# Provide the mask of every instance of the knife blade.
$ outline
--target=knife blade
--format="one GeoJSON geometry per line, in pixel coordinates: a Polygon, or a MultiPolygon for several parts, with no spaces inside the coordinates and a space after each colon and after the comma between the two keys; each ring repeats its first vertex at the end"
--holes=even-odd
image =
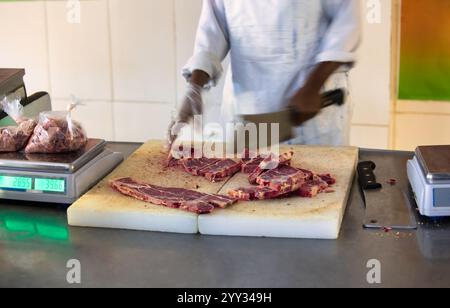
{"type": "Polygon", "coordinates": [[[364,200],[366,207],[365,218],[363,224],[365,228],[374,229],[383,229],[385,228],[403,230],[412,230],[417,228],[417,224],[412,214],[410,205],[408,201],[405,193],[401,191],[397,185],[383,185],[379,183],[375,174],[376,164],[371,161],[365,161],[358,164],[357,170],[360,187],[363,193],[364,200]]]}
{"type": "MultiPolygon", "coordinates": [[[[288,107],[276,112],[260,114],[250,115],[241,115],[241,117],[245,123],[253,123],[257,125],[261,123],[279,124],[280,142],[292,139],[293,137],[293,127],[298,125],[294,125],[294,120],[299,117],[299,113],[296,109],[291,107],[288,107]]],[[[329,107],[333,105],[341,105],[345,104],[345,93],[343,89],[339,89],[331,91],[325,92],[321,95],[322,109],[329,107]]]]}

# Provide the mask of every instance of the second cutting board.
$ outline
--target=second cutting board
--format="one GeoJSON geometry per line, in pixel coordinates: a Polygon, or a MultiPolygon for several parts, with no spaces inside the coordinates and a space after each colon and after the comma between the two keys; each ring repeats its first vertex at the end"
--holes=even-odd
{"type": "MultiPolygon", "coordinates": [[[[291,166],[307,169],[319,173],[331,173],[337,180],[336,185],[332,187],[335,192],[327,194],[320,194],[316,197],[311,199],[307,198],[294,197],[282,199],[246,202],[241,202],[229,208],[222,210],[218,210],[209,215],[199,216],[199,230],[201,234],[216,235],[242,236],[322,239],[334,239],[338,238],[344,213],[352,184],[358,158],[358,149],[350,147],[340,148],[294,146],[281,148],[281,152],[293,149],[295,153],[291,166]]],[[[234,177],[221,189],[220,193],[225,194],[231,189],[248,186],[248,176],[241,173],[234,177]]]]}

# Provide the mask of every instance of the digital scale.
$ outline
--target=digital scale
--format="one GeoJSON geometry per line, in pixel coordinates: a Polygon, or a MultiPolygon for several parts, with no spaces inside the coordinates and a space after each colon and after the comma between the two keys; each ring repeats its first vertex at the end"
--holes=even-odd
{"type": "Polygon", "coordinates": [[[98,139],[90,139],[84,149],[74,153],[64,154],[26,154],[22,152],[0,154],[0,199],[6,199],[52,203],[71,204],[113,170],[124,158],[121,153],[114,152],[106,147],[106,141],[98,139]]]}
{"type": "Polygon", "coordinates": [[[446,146],[421,146],[416,149],[415,156],[412,160],[408,161],[407,167],[408,177],[413,190],[417,205],[421,214],[425,216],[432,217],[450,216],[450,145],[446,146]]]}

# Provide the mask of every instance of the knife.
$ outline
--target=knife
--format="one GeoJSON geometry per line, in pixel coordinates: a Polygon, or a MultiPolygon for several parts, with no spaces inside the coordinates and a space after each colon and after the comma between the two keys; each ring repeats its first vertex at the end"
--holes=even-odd
{"type": "MultiPolygon", "coordinates": [[[[292,107],[288,107],[278,112],[250,115],[241,115],[241,117],[245,123],[253,123],[257,125],[262,123],[275,124],[279,124],[280,142],[284,142],[293,138],[293,127],[298,126],[294,124],[300,113],[296,109],[292,107]]],[[[338,89],[332,91],[324,92],[321,96],[322,106],[321,108],[323,109],[333,105],[341,105],[345,104],[345,93],[343,89],[338,89]]]]}
{"type": "MultiPolygon", "coordinates": [[[[364,223],[364,228],[375,229],[389,229],[412,230],[417,228],[417,224],[412,215],[411,208],[406,194],[401,191],[397,185],[381,184],[377,179],[375,172],[376,166],[374,162],[370,161],[365,161],[358,164],[357,170],[360,187],[362,191],[366,208],[364,223]]],[[[389,181],[386,178],[386,183],[389,181]]]]}

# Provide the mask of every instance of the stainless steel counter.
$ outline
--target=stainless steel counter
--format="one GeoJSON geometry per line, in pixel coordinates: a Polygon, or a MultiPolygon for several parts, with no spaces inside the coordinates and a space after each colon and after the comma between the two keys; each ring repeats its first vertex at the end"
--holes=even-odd
{"type": "MultiPolygon", "coordinates": [[[[339,240],[334,241],[226,237],[168,234],[145,232],[67,227],[66,207],[46,204],[34,204],[0,200],[0,286],[39,287],[70,287],[66,280],[67,271],[66,264],[72,258],[81,262],[81,287],[117,287],[124,286],[147,287],[370,287],[366,279],[368,271],[367,261],[375,259],[381,262],[381,287],[450,287],[450,219],[433,220],[420,218],[419,230],[405,233],[368,231],[362,228],[364,209],[358,186],[354,183],[339,240]]],[[[361,150],[361,160],[374,160],[378,167],[377,172],[399,180],[399,184],[407,189],[406,172],[406,161],[414,154],[407,152],[398,152],[361,150]]],[[[128,155],[139,145],[135,144],[113,144],[109,146],[128,155]]]]}

